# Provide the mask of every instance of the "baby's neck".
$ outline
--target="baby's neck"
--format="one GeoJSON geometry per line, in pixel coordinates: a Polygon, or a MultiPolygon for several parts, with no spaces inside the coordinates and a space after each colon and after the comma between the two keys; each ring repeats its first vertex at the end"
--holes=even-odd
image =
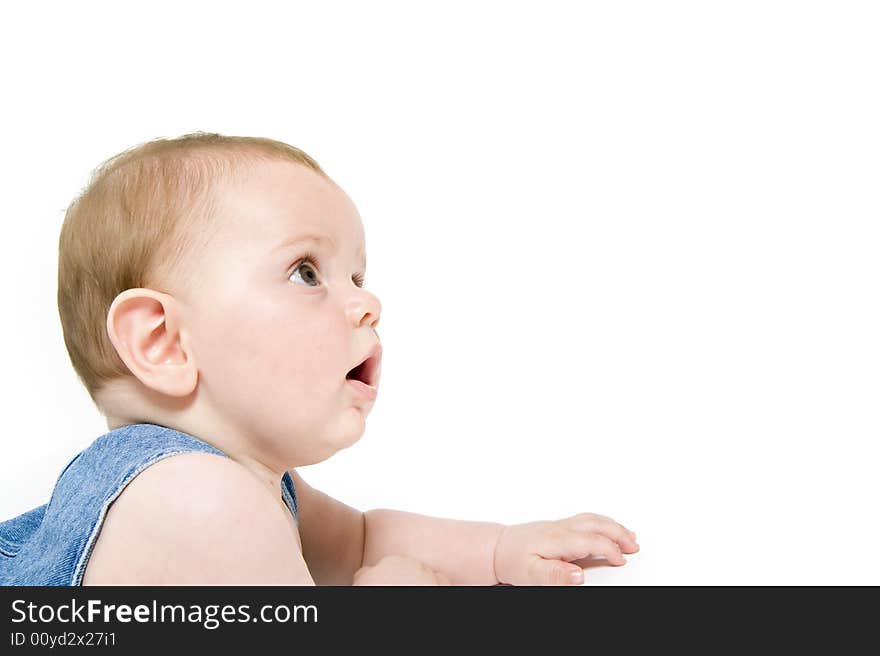
{"type": "Polygon", "coordinates": [[[286,469],[269,462],[270,459],[254,451],[251,440],[237,433],[235,429],[225,425],[197,398],[198,388],[189,396],[180,398],[159,394],[147,388],[135,379],[120,378],[112,381],[96,394],[96,399],[106,419],[109,431],[123,426],[140,423],[152,423],[191,435],[218,449],[250,471],[276,496],[286,469]]]}

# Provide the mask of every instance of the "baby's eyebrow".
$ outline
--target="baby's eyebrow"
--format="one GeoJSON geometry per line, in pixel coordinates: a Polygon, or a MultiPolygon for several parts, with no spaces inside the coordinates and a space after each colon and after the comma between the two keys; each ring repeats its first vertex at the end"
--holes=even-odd
{"type": "Polygon", "coordinates": [[[336,245],[332,238],[319,234],[308,234],[286,239],[276,246],[273,252],[302,242],[309,242],[323,243],[335,251],[336,245]]]}
{"type": "MultiPolygon", "coordinates": [[[[328,236],[321,234],[306,234],[286,239],[275,247],[272,252],[276,252],[279,250],[304,242],[311,242],[325,245],[332,252],[336,252],[336,244],[334,240],[328,236]]],[[[362,269],[366,269],[366,256],[363,250],[361,252],[362,269]]]]}

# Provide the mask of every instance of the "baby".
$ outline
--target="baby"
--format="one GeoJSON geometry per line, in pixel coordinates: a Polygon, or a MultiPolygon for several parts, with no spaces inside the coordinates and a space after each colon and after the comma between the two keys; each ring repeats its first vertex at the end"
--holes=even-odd
{"type": "Polygon", "coordinates": [[[48,503],[0,524],[0,585],[180,584],[409,585],[581,585],[585,563],[598,555],[617,566],[638,549],[635,533],[607,517],[587,512],[560,520],[509,525],[437,518],[386,509],[359,511],[306,484],[295,468],[326,460],[361,438],[381,380],[382,347],[376,330],[382,313],[379,299],[364,287],[366,260],[364,229],[354,203],[305,152],[276,140],[197,133],[145,143],[113,157],[96,170],[87,188],[68,208],[59,243],[58,301],[65,342],[73,365],[110,429],[74,458],[61,473],[48,503]]]}

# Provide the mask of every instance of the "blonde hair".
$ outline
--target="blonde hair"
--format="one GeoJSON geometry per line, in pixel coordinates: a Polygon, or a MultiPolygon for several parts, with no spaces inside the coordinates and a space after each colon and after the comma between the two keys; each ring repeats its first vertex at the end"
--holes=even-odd
{"type": "Polygon", "coordinates": [[[68,205],[59,238],[58,283],[57,301],[65,344],[73,366],[93,401],[100,407],[95,395],[108,381],[131,374],[108,338],[106,323],[109,308],[116,295],[130,288],[168,289],[168,282],[188,278],[186,256],[195,246],[195,238],[210,238],[211,219],[217,211],[215,191],[225,182],[233,180],[242,166],[268,160],[288,160],[308,167],[330,180],[314,159],[296,147],[267,138],[220,135],[216,133],[195,132],[175,138],[160,138],[134,146],[106,160],[93,171],[89,182],[80,195],[68,205]]]}

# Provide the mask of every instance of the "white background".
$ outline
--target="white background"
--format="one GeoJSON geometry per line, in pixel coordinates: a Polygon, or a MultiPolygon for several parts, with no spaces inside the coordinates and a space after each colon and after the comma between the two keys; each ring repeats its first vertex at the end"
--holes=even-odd
{"type": "Polygon", "coordinates": [[[871,2],[445,2],[196,3],[30,2],[5,9],[3,40],[2,258],[3,431],[0,464],[0,519],[45,503],[64,464],[108,429],[69,365],[56,307],[57,241],[64,210],[102,160],[140,142],[198,130],[272,137],[305,149],[346,190],[360,210],[368,240],[367,286],[384,302],[380,332],[385,350],[382,387],[362,441],[325,462],[299,470],[312,485],[359,509],[389,507],[438,516],[510,523],[559,518],[586,511],[608,514],[637,532],[643,549],[625,567],[588,570],[587,584],[880,584],[877,465],[880,206],[880,11],[871,2]]]}

